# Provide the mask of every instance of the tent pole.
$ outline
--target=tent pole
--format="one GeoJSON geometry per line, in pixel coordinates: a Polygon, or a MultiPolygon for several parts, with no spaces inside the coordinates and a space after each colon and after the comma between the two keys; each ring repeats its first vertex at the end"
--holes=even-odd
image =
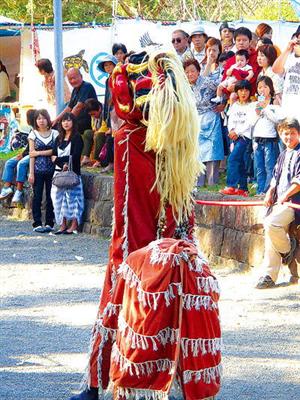
{"type": "Polygon", "coordinates": [[[64,85],[63,62],[63,51],[62,28],[62,0],[53,0],[54,22],[54,43],[55,65],[55,80],[56,102],[56,109],[57,115],[63,110],[64,106],[64,85]]]}

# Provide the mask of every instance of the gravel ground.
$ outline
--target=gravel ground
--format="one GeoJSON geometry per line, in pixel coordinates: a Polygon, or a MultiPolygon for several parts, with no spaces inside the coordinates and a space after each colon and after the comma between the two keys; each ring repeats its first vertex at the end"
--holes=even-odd
{"type": "MultiPolygon", "coordinates": [[[[85,366],[91,326],[96,315],[99,295],[107,260],[108,241],[87,235],[67,236],[40,235],[32,233],[29,222],[17,222],[0,215],[0,280],[1,284],[0,335],[0,400],[67,400],[77,389],[85,366]]],[[[299,377],[300,373],[299,286],[287,286],[282,284],[271,290],[261,291],[253,289],[258,273],[239,274],[219,269],[215,271],[223,290],[220,305],[225,348],[223,354],[224,377],[222,390],[217,399],[226,400],[242,399],[253,400],[300,400],[299,377]]],[[[287,281],[287,275],[282,274],[281,279],[287,281]]]]}

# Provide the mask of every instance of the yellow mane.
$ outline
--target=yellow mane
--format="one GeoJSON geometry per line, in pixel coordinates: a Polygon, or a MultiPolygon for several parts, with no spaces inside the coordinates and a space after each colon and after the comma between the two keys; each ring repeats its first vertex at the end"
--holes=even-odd
{"type": "Polygon", "coordinates": [[[157,52],[152,54],[149,59],[149,69],[152,74],[153,86],[149,95],[149,109],[148,128],[146,138],[146,151],[152,150],[156,152],[156,184],[161,200],[161,211],[168,202],[172,207],[174,216],[177,222],[181,222],[191,214],[193,201],[191,194],[197,177],[204,167],[199,160],[198,147],[199,121],[194,96],[186,77],[180,60],[173,52],[157,52]]]}

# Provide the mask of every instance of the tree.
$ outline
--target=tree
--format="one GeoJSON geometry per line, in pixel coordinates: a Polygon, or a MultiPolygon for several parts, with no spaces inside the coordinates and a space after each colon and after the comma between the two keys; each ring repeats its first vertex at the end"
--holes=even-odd
{"type": "MultiPolygon", "coordinates": [[[[280,15],[283,19],[297,21],[298,19],[291,5],[288,0],[173,0],[113,0],[116,7],[116,14],[125,17],[135,17],[139,16],[145,19],[175,20],[207,20],[214,21],[243,19],[278,20],[280,15]]],[[[31,23],[31,16],[33,11],[33,19],[34,23],[53,23],[53,0],[10,0],[2,0],[0,4],[0,13],[23,22],[31,23]]],[[[84,22],[111,22],[112,18],[112,4],[106,0],[63,0],[63,17],[64,21],[84,22]]]]}

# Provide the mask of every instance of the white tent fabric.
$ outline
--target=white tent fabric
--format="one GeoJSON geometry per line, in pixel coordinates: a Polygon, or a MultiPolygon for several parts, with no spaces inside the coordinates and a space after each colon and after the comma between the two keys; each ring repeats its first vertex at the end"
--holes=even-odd
{"type": "Polygon", "coordinates": [[[11,24],[16,25],[14,24],[21,25],[23,24],[19,21],[0,15],[0,24],[5,24],[7,25],[11,24]]]}
{"type": "MultiPolygon", "coordinates": [[[[128,51],[133,50],[137,51],[141,50],[140,38],[147,33],[153,42],[164,45],[166,47],[172,49],[171,40],[172,31],[176,29],[184,29],[189,33],[194,30],[195,26],[201,25],[209,36],[219,37],[219,23],[215,23],[206,21],[177,23],[178,24],[165,25],[160,22],[155,22],[136,19],[134,20],[125,20],[117,19],[112,27],[99,27],[64,30],[63,35],[63,47],[64,57],[75,55],[81,50],[85,50],[83,59],[86,60],[89,67],[89,74],[81,69],[85,80],[91,82],[94,86],[99,96],[103,95],[105,76],[96,69],[100,58],[102,54],[110,53],[113,42],[123,42],[127,47],[128,51]]],[[[21,104],[31,105],[37,107],[42,105],[44,100],[41,88],[41,79],[34,65],[31,47],[31,32],[25,28],[22,32],[21,77],[22,81],[21,100],[21,104]]],[[[273,27],[273,42],[282,49],[285,47],[292,35],[297,29],[299,23],[292,23],[281,21],[265,21],[273,27]]],[[[54,37],[52,28],[46,31],[37,28],[41,57],[48,58],[54,63],[54,37]]],[[[231,23],[236,28],[242,26],[248,27],[252,32],[261,21],[235,21],[231,23]]]]}

